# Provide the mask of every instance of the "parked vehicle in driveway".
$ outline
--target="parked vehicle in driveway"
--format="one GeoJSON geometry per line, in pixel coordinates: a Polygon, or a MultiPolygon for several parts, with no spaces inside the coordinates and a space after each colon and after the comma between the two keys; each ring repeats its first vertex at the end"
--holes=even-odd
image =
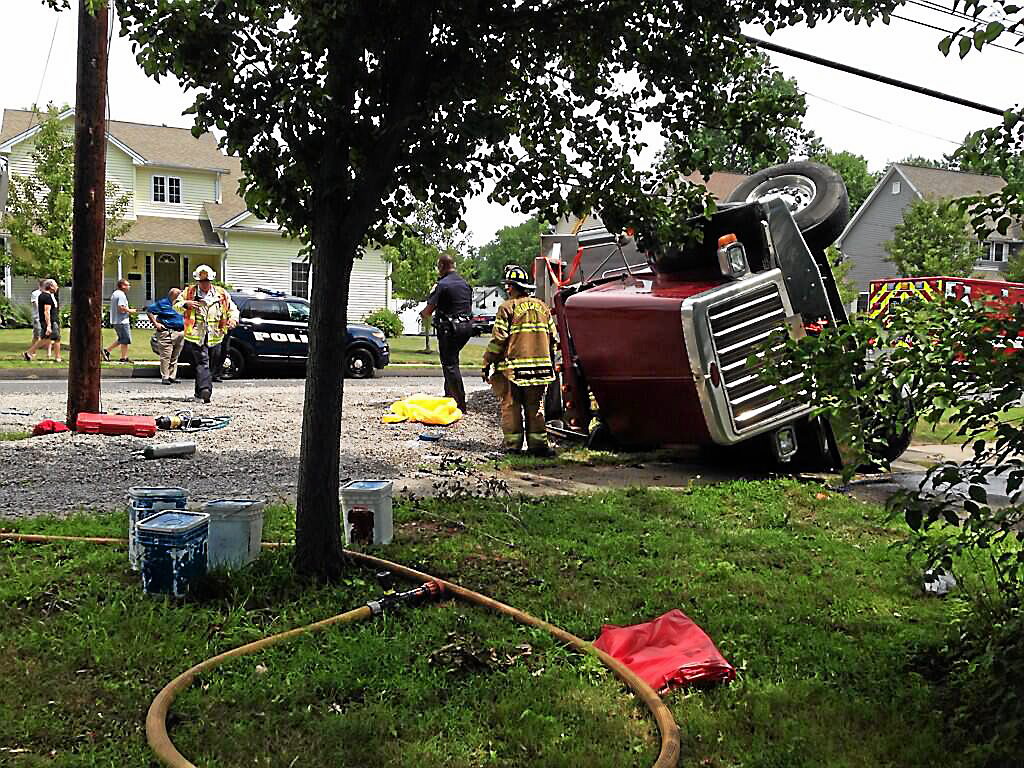
{"type": "MultiPolygon", "coordinates": [[[[254,369],[270,365],[304,365],[308,356],[308,326],[310,306],[306,299],[275,291],[258,290],[254,292],[232,292],[231,296],[240,312],[239,326],[229,332],[230,345],[224,368],[225,377],[234,378],[251,373],[254,369]]],[[[348,324],[347,329],[345,376],[352,378],[369,378],[389,363],[390,352],[385,335],[380,329],[366,324],[348,324]]]]}
{"type": "Polygon", "coordinates": [[[475,311],[471,317],[472,331],[474,335],[479,335],[492,332],[497,312],[489,311],[475,311]]]}

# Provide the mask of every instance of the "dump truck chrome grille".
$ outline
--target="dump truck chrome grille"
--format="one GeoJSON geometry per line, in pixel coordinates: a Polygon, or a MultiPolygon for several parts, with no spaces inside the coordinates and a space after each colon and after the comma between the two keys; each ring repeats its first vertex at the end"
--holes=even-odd
{"type": "Polygon", "coordinates": [[[721,385],[734,430],[740,434],[749,432],[802,405],[794,400],[790,386],[798,383],[804,376],[797,374],[777,383],[764,374],[780,361],[788,335],[787,312],[778,284],[773,281],[754,286],[750,290],[708,305],[707,318],[714,354],[721,373],[721,385]]]}

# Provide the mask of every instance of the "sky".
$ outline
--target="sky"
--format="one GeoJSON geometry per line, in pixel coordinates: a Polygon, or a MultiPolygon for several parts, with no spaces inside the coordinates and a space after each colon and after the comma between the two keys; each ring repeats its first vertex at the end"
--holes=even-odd
{"type": "MultiPolygon", "coordinates": [[[[770,60],[808,95],[805,125],[821,137],[829,148],[865,155],[873,171],[882,169],[887,163],[913,155],[937,158],[953,149],[968,132],[995,124],[998,117],[919,95],[772,52],[770,60]]],[[[1000,108],[1009,107],[1019,99],[1012,85],[1024,81],[1024,44],[1019,53],[988,47],[961,60],[954,54],[945,59],[936,48],[944,33],[895,18],[889,25],[856,26],[844,21],[778,30],[769,39],[784,46],[1000,108]]],[[[4,0],[4,34],[0,42],[0,107],[23,108],[35,103],[74,103],[77,13],[57,13],[43,6],[41,0],[4,0]]],[[[128,40],[114,36],[110,56],[109,109],[112,119],[189,127],[192,121],[181,114],[192,102],[172,78],[158,82],[146,77],[134,59],[128,40]]],[[[466,218],[475,245],[483,245],[503,226],[520,222],[525,216],[489,202],[483,196],[468,200],[466,218]]],[[[955,18],[925,6],[939,4],[950,8],[953,0],[914,0],[896,13],[950,31],[960,26],[955,18]]],[[[763,29],[746,28],[748,35],[768,39],[763,29]]],[[[657,148],[658,137],[654,131],[644,137],[651,142],[651,153],[657,148]]],[[[1013,45],[1004,35],[999,44],[1013,45]]]]}

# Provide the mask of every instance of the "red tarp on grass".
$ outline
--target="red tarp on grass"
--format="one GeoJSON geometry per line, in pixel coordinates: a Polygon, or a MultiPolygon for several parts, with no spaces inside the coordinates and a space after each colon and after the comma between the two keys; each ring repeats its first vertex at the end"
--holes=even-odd
{"type": "Polygon", "coordinates": [[[735,679],[735,669],[720,653],[708,635],[688,617],[676,608],[651,622],[625,627],[605,625],[594,646],[622,662],[658,692],[663,693],[673,687],[702,683],[727,683],[735,679]]]}

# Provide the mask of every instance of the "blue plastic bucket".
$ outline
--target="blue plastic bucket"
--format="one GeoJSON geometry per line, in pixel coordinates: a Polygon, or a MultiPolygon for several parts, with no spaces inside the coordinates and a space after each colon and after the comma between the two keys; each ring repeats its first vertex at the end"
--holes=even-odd
{"type": "Polygon", "coordinates": [[[239,568],[259,558],[262,537],[264,500],[248,499],[222,499],[208,502],[202,505],[201,511],[210,516],[209,529],[208,568],[239,568]]]}
{"type": "Polygon", "coordinates": [[[129,563],[132,570],[136,571],[140,569],[141,550],[138,543],[136,532],[136,524],[160,511],[186,508],[188,491],[179,487],[132,487],[128,489],[129,513],[128,537],[129,543],[129,563]]]}
{"type": "Polygon", "coordinates": [[[142,589],[148,594],[158,594],[182,597],[194,589],[206,575],[209,519],[208,514],[173,510],[158,513],[138,523],[136,527],[141,554],[142,589]]]}

